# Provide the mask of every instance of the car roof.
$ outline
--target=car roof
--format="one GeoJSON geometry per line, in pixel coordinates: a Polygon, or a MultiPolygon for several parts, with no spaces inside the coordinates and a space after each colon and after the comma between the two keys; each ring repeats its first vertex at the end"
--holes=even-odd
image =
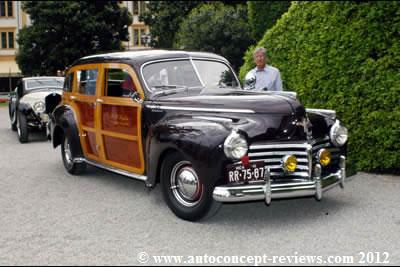
{"type": "Polygon", "coordinates": [[[227,62],[227,60],[223,57],[213,53],[192,51],[174,50],[148,49],[142,49],[140,50],[128,51],[108,53],[88,56],[79,59],[71,65],[89,64],[93,63],[110,62],[115,62],[126,63],[135,67],[140,67],[144,63],[155,60],[159,60],[173,58],[206,58],[220,60],[227,62]]]}

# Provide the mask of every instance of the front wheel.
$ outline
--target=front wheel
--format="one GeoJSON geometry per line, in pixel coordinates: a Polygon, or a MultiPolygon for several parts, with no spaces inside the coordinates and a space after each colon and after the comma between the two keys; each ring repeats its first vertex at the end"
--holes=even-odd
{"type": "MultiPolygon", "coordinates": [[[[20,143],[26,143],[28,142],[29,134],[28,130],[27,119],[25,115],[21,112],[18,112],[17,119],[17,130],[18,136],[20,143]]],[[[14,111],[15,114],[18,111],[14,111]]]]}
{"type": "Polygon", "coordinates": [[[70,141],[68,136],[64,134],[63,139],[61,143],[61,150],[62,158],[64,166],[69,173],[74,175],[78,175],[84,172],[86,168],[86,163],[84,162],[75,162],[74,159],[74,155],[71,149],[70,141]]]}
{"type": "Polygon", "coordinates": [[[202,183],[196,171],[193,167],[191,163],[178,153],[174,153],[167,156],[162,165],[161,170],[161,186],[166,203],[175,214],[177,216],[185,220],[192,221],[196,221],[206,216],[210,217],[217,211],[221,204],[212,199],[212,194],[213,188],[209,187],[202,183]]]}

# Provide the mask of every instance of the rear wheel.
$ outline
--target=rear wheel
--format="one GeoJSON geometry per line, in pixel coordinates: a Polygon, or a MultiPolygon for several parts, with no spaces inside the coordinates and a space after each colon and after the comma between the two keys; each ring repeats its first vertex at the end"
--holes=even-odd
{"type": "Polygon", "coordinates": [[[75,157],[71,149],[70,141],[68,136],[64,134],[63,139],[61,145],[61,150],[62,158],[64,166],[69,173],[75,175],[76,175],[80,174],[84,172],[86,168],[86,163],[84,162],[78,162],[74,161],[75,157]]]}
{"type": "Polygon", "coordinates": [[[215,201],[212,197],[212,188],[202,183],[196,171],[190,162],[178,153],[174,153],[167,156],[163,163],[161,170],[161,183],[163,194],[167,204],[174,213],[177,216],[185,220],[194,221],[201,219],[205,217],[210,217],[217,211],[221,204],[215,201]]]}
{"type": "MultiPolygon", "coordinates": [[[[17,130],[19,141],[22,143],[26,143],[28,142],[29,134],[28,130],[27,119],[25,115],[21,112],[18,112],[17,116],[17,120],[16,124],[17,126],[17,130]]],[[[17,111],[13,112],[16,113],[17,111]]]]}

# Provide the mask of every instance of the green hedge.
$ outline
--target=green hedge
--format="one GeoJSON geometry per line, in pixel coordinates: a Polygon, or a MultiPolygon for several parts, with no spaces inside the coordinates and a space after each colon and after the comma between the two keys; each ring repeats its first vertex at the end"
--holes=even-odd
{"type": "MultiPolygon", "coordinates": [[[[400,2],[295,2],[271,30],[267,31],[257,46],[265,46],[272,65],[280,69],[285,89],[295,91],[306,107],[334,109],[350,130],[349,149],[349,158],[358,170],[371,171],[398,171],[400,167],[400,8],[400,2]]],[[[251,53],[254,47],[250,47],[245,56],[245,62],[240,71],[241,79],[254,66],[251,53]]]]}
{"type": "Polygon", "coordinates": [[[262,38],[266,30],[272,27],[275,23],[281,16],[281,15],[287,11],[290,5],[290,1],[247,1],[248,12],[249,24],[251,28],[251,32],[252,36],[256,41],[262,38]]]}
{"type": "Polygon", "coordinates": [[[243,63],[243,55],[248,47],[254,42],[250,36],[250,29],[247,20],[247,10],[245,5],[231,6],[216,2],[203,4],[193,9],[181,23],[177,34],[174,46],[179,49],[207,51],[216,53],[226,57],[237,71],[243,63]]]}

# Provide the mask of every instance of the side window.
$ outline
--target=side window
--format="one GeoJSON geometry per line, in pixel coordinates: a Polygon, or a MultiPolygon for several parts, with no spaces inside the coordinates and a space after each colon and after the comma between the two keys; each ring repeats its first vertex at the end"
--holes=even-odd
{"type": "Polygon", "coordinates": [[[73,84],[74,72],[73,72],[69,74],[67,74],[67,75],[64,82],[63,91],[68,92],[72,92],[73,84]]]}
{"type": "Polygon", "coordinates": [[[80,70],[75,73],[77,73],[78,91],[79,94],[90,95],[95,95],[96,91],[96,85],[97,81],[98,71],[97,69],[87,69],[85,70],[80,70]]]}
{"type": "Polygon", "coordinates": [[[105,82],[105,87],[104,85],[105,91],[103,95],[113,97],[130,97],[131,94],[136,91],[132,78],[126,69],[120,69],[110,68],[105,70],[106,77],[105,82]]]}

